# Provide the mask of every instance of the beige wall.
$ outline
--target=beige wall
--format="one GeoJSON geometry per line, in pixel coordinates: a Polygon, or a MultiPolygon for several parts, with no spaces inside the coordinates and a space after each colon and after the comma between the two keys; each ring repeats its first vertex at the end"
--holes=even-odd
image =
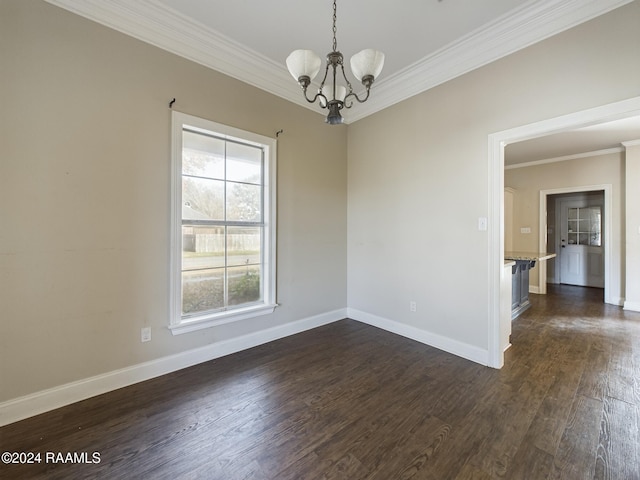
{"type": "Polygon", "coordinates": [[[346,127],[326,128],[321,116],[252,87],[40,1],[1,1],[0,6],[0,108],[0,369],[0,402],[13,398],[319,314],[346,307],[346,127]],[[173,337],[168,330],[168,301],[170,114],[168,103],[175,96],[177,110],[271,137],[280,129],[284,130],[278,141],[278,302],[281,306],[272,315],[173,337]],[[140,343],[140,328],[151,325],[154,337],[150,343],[140,343]]]}
{"type": "MultiPolygon", "coordinates": [[[[513,250],[518,251],[538,251],[540,234],[539,229],[540,190],[568,189],[596,185],[611,185],[612,239],[605,238],[611,249],[611,283],[608,287],[611,300],[617,304],[624,295],[624,258],[623,253],[624,229],[624,153],[614,153],[610,154],[594,156],[541,165],[505,170],[505,185],[514,189],[513,236],[513,250]],[[524,234],[520,232],[521,227],[531,227],[531,234],[524,234]]],[[[537,265],[530,273],[530,284],[537,286],[539,282],[539,270],[537,265]]]]}
{"type": "Polygon", "coordinates": [[[640,28],[640,1],[628,5],[428,91],[349,126],[348,238],[348,304],[350,308],[481,349],[488,349],[489,282],[493,266],[488,265],[488,232],[478,231],[478,218],[488,216],[489,207],[488,136],[493,133],[637,96],[640,83],[640,28]],[[417,312],[410,312],[409,301],[417,301],[417,312]]]}
{"type": "Polygon", "coordinates": [[[348,306],[468,345],[487,348],[489,275],[487,232],[477,231],[478,217],[489,215],[487,136],[493,132],[636,96],[640,78],[639,1],[347,126],[326,128],[319,115],[232,79],[36,0],[0,0],[0,106],[0,316],[0,401],[134,365],[348,306]],[[278,145],[278,308],[273,315],[174,337],[168,332],[169,100],[176,97],[175,109],[271,137],[283,128],[278,145]],[[140,344],[140,327],[153,327],[153,341],[140,344]],[[417,313],[408,312],[410,300],[417,302],[417,313]]]}

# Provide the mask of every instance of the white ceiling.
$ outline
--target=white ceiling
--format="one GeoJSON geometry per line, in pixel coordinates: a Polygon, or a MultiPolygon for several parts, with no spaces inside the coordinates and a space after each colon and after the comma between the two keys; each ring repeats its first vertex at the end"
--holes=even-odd
{"type": "MultiPolygon", "coordinates": [[[[444,0],[401,0],[394,2],[373,2],[369,0],[337,0],[337,32],[338,48],[347,58],[365,48],[374,48],[386,52],[384,76],[389,77],[433,52],[522,5],[526,0],[490,0],[476,1],[444,0]]],[[[225,35],[283,66],[286,58],[291,51],[298,48],[312,49],[323,57],[332,50],[332,0],[213,1],[193,0],[159,0],[160,3],[225,35]]]]}
{"type": "MultiPolygon", "coordinates": [[[[337,0],[337,46],[347,59],[362,48],[373,48],[383,51],[386,57],[384,69],[374,84],[370,99],[343,114],[347,123],[352,122],[555,34],[615,9],[634,0],[405,0],[373,2],[369,0],[337,0]]],[[[332,47],[332,0],[45,0],[50,3],[204,65],[320,113],[327,113],[305,101],[297,83],[286,70],[285,59],[292,50],[300,48],[312,49],[323,57],[332,47]]],[[[521,150],[520,162],[527,162],[541,142],[532,140],[510,150],[521,150]]],[[[558,149],[550,156],[559,156],[558,149]]]]}
{"type": "Polygon", "coordinates": [[[622,148],[622,142],[634,142],[640,140],[640,116],[631,117],[584,127],[539,138],[523,141],[509,145],[505,149],[505,165],[520,165],[533,162],[537,162],[559,161],[572,158],[586,153],[593,154],[600,152],[604,153],[622,148]]]}

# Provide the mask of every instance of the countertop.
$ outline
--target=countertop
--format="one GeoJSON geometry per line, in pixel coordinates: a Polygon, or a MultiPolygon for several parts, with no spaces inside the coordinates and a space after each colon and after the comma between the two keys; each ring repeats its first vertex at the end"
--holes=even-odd
{"type": "Polygon", "coordinates": [[[504,257],[505,260],[518,260],[537,261],[541,261],[550,259],[556,257],[556,253],[537,252],[505,252],[504,257]]]}

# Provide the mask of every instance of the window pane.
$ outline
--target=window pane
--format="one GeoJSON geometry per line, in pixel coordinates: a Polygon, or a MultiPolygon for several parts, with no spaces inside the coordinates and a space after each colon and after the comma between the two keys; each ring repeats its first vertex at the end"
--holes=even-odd
{"type": "Polygon", "coordinates": [[[578,208],[569,208],[568,211],[568,218],[571,219],[577,219],[578,217],[578,208]]]}
{"type": "Polygon", "coordinates": [[[232,267],[227,269],[228,273],[228,293],[229,297],[228,301],[229,305],[236,305],[244,303],[255,302],[261,300],[261,289],[260,285],[261,281],[260,266],[244,266],[240,267],[232,267]]]}
{"type": "Polygon", "coordinates": [[[208,227],[188,225],[183,225],[182,230],[183,237],[182,260],[182,270],[192,270],[217,267],[224,267],[225,242],[224,227],[208,227]]]}
{"type": "Polygon", "coordinates": [[[590,222],[590,245],[597,246],[601,246],[601,207],[597,206],[598,207],[590,207],[588,210],[588,214],[590,222]]]}
{"type": "Polygon", "coordinates": [[[262,187],[258,185],[252,185],[239,183],[227,182],[227,220],[232,221],[243,221],[260,222],[262,215],[262,187]]]}
{"type": "Polygon", "coordinates": [[[254,265],[261,263],[261,227],[229,227],[227,239],[227,263],[229,266],[254,265]]]}
{"type": "Polygon", "coordinates": [[[183,131],[183,146],[182,169],[183,174],[186,174],[220,179],[224,179],[224,167],[225,141],[220,139],[214,138],[201,134],[188,131],[183,131]]]}
{"type": "Polygon", "coordinates": [[[227,174],[226,179],[232,181],[259,184],[262,182],[262,149],[256,147],[228,142],[227,147],[227,174]]]}
{"type": "Polygon", "coordinates": [[[190,314],[224,307],[224,269],[212,269],[208,270],[188,271],[182,273],[182,314],[190,314]]]}
{"type": "Polygon", "coordinates": [[[182,216],[182,220],[224,220],[224,181],[204,179],[184,176],[182,182],[183,207],[182,216]]]}
{"type": "Polygon", "coordinates": [[[588,232],[590,231],[589,224],[589,220],[587,219],[582,219],[582,217],[579,221],[579,232],[588,232]]]}

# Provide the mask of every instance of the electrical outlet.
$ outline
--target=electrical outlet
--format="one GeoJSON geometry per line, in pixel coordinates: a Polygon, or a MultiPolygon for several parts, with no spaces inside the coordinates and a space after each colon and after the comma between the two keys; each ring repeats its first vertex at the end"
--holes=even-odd
{"type": "Polygon", "coordinates": [[[417,310],[417,305],[415,301],[410,301],[410,303],[409,307],[411,312],[416,312],[417,310]]]}
{"type": "Polygon", "coordinates": [[[151,341],[151,328],[149,327],[143,327],[141,330],[141,342],[147,342],[151,341]]]}

